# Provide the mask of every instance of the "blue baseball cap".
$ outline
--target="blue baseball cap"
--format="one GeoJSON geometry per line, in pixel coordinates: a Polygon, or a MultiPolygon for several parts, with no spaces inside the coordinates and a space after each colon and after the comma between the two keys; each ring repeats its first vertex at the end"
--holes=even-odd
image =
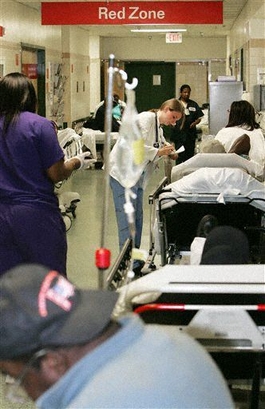
{"type": "Polygon", "coordinates": [[[97,337],[111,320],[111,315],[119,294],[114,292],[101,290],[82,290],[75,287],[72,283],[59,273],[37,264],[23,264],[8,271],[0,278],[0,360],[11,360],[24,355],[29,354],[46,347],[70,346],[88,342],[97,337]]]}

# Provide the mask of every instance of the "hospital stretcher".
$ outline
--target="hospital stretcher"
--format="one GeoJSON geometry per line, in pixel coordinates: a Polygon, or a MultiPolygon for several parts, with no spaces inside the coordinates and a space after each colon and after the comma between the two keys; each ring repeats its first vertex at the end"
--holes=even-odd
{"type": "MultiPolygon", "coordinates": [[[[65,192],[61,192],[60,189],[63,183],[64,182],[56,183],[55,190],[58,198],[60,211],[64,220],[67,232],[71,228],[72,224],[72,219],[76,217],[76,211],[77,205],[81,199],[79,193],[69,191],[65,192]]],[[[60,146],[64,151],[65,155],[65,159],[69,159],[73,157],[82,152],[82,142],[81,138],[74,130],[70,128],[65,128],[67,129],[59,130],[57,134],[60,146]]]]}
{"type": "Polygon", "coordinates": [[[161,265],[172,264],[185,253],[190,251],[191,244],[196,235],[198,225],[204,215],[210,214],[216,217],[219,225],[229,225],[243,230],[249,239],[252,261],[254,263],[264,262],[265,218],[265,184],[256,179],[257,175],[261,176],[261,169],[249,161],[234,154],[200,154],[190,160],[172,168],[172,183],[167,185],[164,178],[153,193],[149,194],[150,214],[150,238],[149,259],[146,265],[153,259],[155,254],[161,255],[161,265]]]}
{"type": "MultiPolygon", "coordinates": [[[[97,158],[97,162],[95,164],[96,167],[102,167],[103,163],[103,154],[105,141],[105,137],[106,133],[99,130],[95,130],[90,128],[83,127],[85,120],[81,120],[73,123],[74,132],[80,136],[82,140],[82,145],[85,149],[89,149],[91,151],[93,158],[97,158]]],[[[111,149],[116,142],[119,134],[118,132],[111,132],[110,135],[111,140],[110,145],[111,149]]]]}
{"type": "MultiPolygon", "coordinates": [[[[82,142],[84,146],[91,150],[93,157],[97,158],[97,163],[98,161],[99,166],[102,166],[104,158],[105,131],[104,133],[98,130],[94,130],[87,128],[82,127],[79,132],[82,136],[82,142]]],[[[116,143],[119,133],[117,132],[112,132],[110,133],[111,141],[110,147],[112,148],[115,143],[116,143]]]]}
{"type": "MultiPolygon", "coordinates": [[[[96,130],[89,128],[83,126],[89,117],[75,121],[72,124],[73,129],[76,134],[80,135],[82,142],[83,147],[88,149],[92,152],[93,158],[97,158],[97,162],[95,164],[96,167],[102,167],[103,163],[103,157],[105,141],[105,137],[106,133],[99,130],[96,130]]],[[[111,137],[110,147],[112,148],[116,142],[119,134],[118,132],[110,132],[110,139],[111,137]]]]}
{"type": "MultiPolygon", "coordinates": [[[[82,127],[79,129],[79,133],[82,137],[82,142],[84,146],[91,150],[93,157],[97,158],[97,150],[103,151],[103,147],[105,142],[105,132],[102,132],[98,130],[94,130],[87,128],[82,127]]],[[[114,145],[117,140],[118,136],[118,132],[112,132],[110,133],[111,139],[111,147],[114,145]]]]}
{"type": "Polygon", "coordinates": [[[230,385],[238,385],[238,381],[251,383],[251,390],[250,409],[259,408],[260,385],[265,376],[265,264],[262,265],[236,265],[216,266],[167,265],[120,288],[118,302],[114,311],[114,316],[118,317],[132,311],[140,315],[147,324],[159,324],[173,336],[179,331],[184,332],[198,340],[212,356],[230,385]]]}

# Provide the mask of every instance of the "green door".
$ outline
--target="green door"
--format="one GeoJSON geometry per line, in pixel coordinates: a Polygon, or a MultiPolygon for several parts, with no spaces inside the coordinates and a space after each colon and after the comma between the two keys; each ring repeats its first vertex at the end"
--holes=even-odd
{"type": "Polygon", "coordinates": [[[128,76],[128,82],[130,83],[135,76],[138,80],[138,84],[136,88],[136,105],[138,112],[147,111],[147,110],[159,108],[165,100],[176,97],[175,88],[175,63],[155,62],[127,62],[125,65],[125,71],[128,76]]]}

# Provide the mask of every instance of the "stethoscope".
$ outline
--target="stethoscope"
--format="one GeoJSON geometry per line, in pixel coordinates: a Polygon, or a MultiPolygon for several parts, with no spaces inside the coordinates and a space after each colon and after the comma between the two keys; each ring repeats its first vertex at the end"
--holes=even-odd
{"type": "Polygon", "coordinates": [[[155,131],[156,139],[154,145],[153,143],[153,147],[158,149],[160,145],[159,146],[158,138],[159,138],[158,134],[158,130],[157,117],[157,113],[155,113],[155,131]]]}

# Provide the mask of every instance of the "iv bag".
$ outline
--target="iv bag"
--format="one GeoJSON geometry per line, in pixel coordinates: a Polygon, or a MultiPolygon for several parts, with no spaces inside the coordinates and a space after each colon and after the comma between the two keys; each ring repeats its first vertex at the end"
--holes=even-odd
{"type": "Polygon", "coordinates": [[[119,133],[119,137],[114,147],[116,151],[115,173],[119,176],[119,181],[122,186],[126,188],[130,188],[136,184],[140,177],[144,169],[144,141],[141,134],[141,131],[137,122],[137,111],[135,105],[135,91],[132,89],[126,89],[127,103],[123,114],[119,133]]]}

